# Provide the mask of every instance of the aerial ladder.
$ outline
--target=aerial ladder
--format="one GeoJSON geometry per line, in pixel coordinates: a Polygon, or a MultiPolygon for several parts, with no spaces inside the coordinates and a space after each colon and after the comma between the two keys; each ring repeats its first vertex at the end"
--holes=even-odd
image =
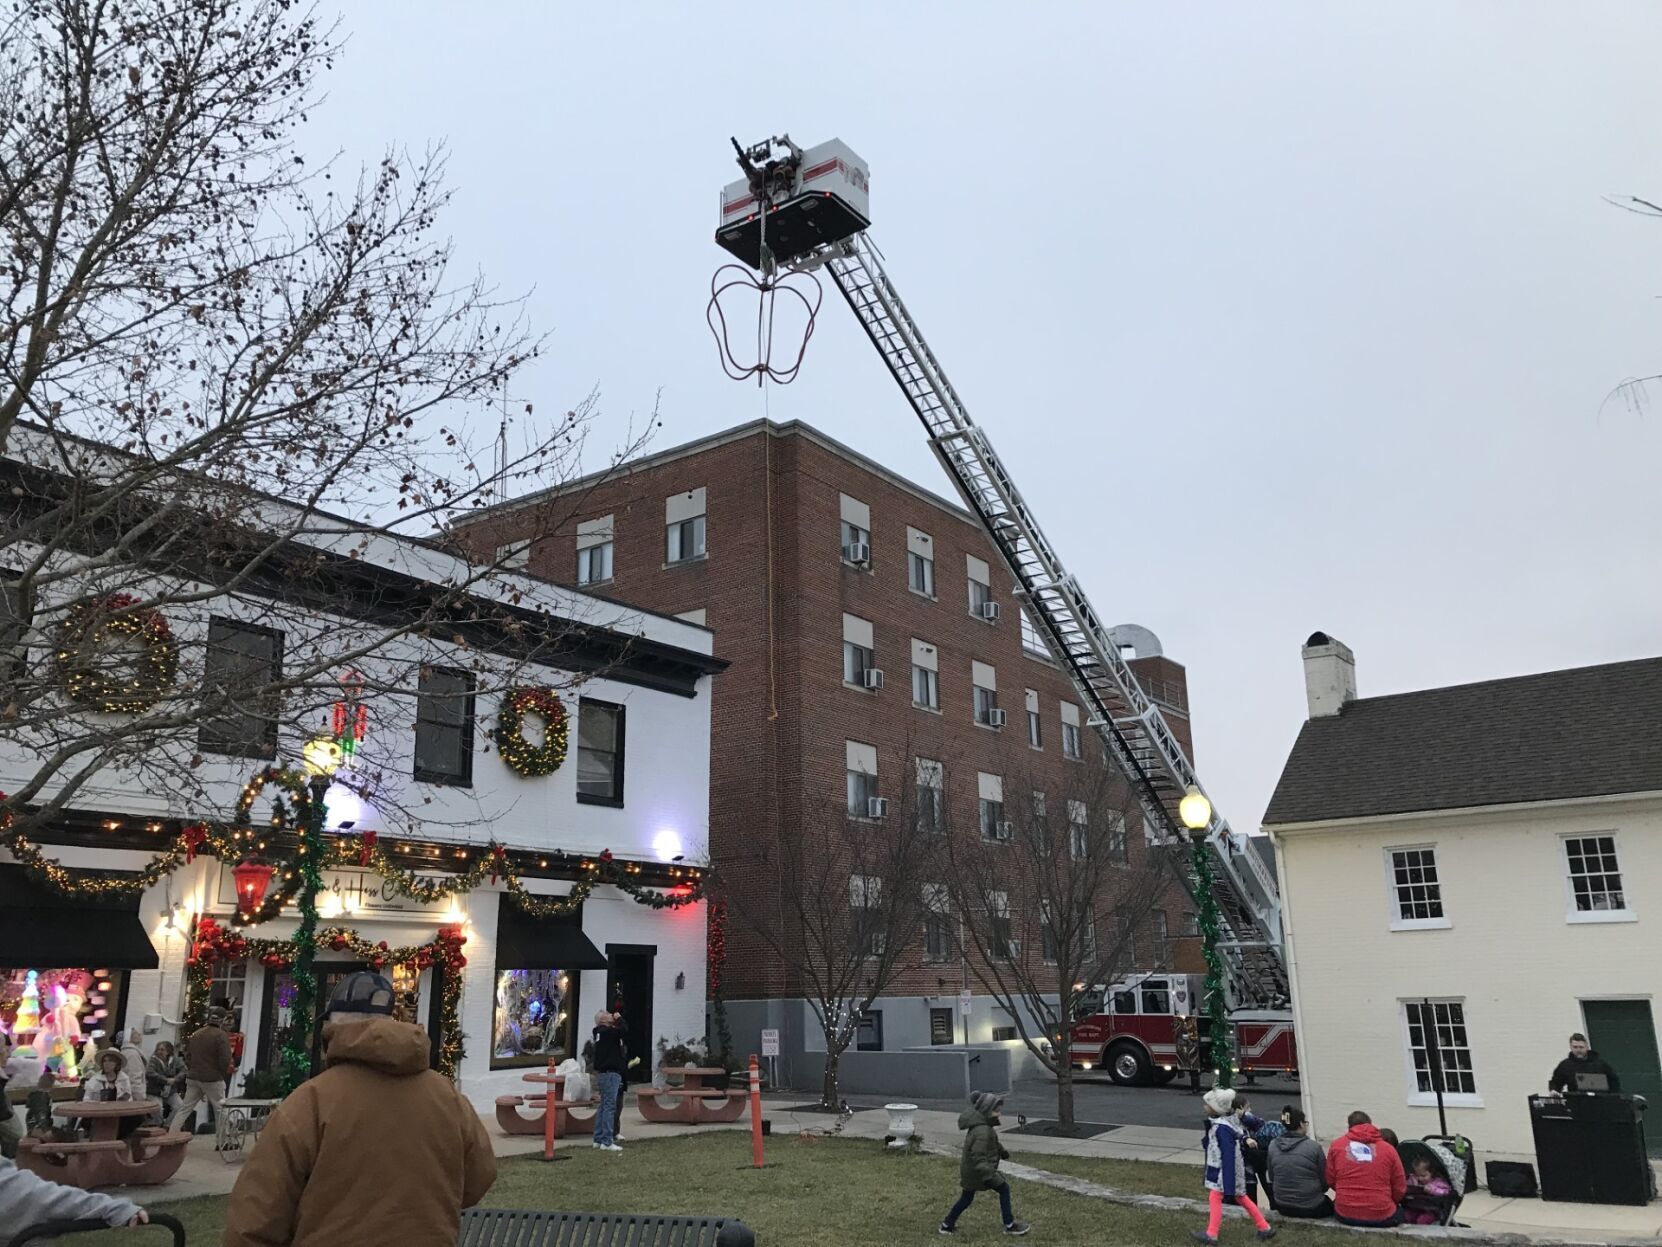
{"type": "MultiPolygon", "coordinates": [[[[1089,723],[1137,795],[1151,842],[1169,847],[1188,843],[1177,805],[1188,789],[1205,790],[1158,704],[1142,689],[1132,667],[1075,578],[1067,571],[985,434],[972,419],[887,274],[869,235],[869,173],[863,161],[838,140],[804,150],[782,135],[745,149],[734,141],[745,176],[724,190],[716,242],[761,276],[764,291],[782,273],[826,271],[850,306],[926,430],[934,453],[1003,559],[1030,622],[1085,703],[1089,723]]],[[[1211,825],[1203,833],[1221,919],[1228,1002],[1232,1011],[1286,1009],[1291,999],[1282,948],[1281,907],[1275,878],[1213,806],[1211,825]]],[[[1198,882],[1185,871],[1191,891],[1198,882]]]]}

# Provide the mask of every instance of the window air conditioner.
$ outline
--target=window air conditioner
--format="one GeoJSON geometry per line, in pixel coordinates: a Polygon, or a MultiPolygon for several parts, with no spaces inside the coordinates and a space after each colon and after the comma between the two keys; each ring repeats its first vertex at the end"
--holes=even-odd
{"type": "Polygon", "coordinates": [[[868,689],[874,690],[884,688],[884,672],[879,669],[872,668],[865,670],[863,678],[864,686],[868,689]]]}
{"type": "Polygon", "coordinates": [[[875,819],[881,819],[886,816],[888,808],[888,799],[880,797],[868,797],[867,809],[868,817],[875,819]]]}
{"type": "Polygon", "coordinates": [[[1006,725],[1007,717],[1007,712],[1000,708],[992,708],[987,713],[986,721],[989,726],[1000,729],[1006,725]]]}
{"type": "Polygon", "coordinates": [[[999,821],[995,827],[995,838],[1002,841],[1007,841],[1013,839],[1013,824],[1009,821],[999,821]]]}
{"type": "Polygon", "coordinates": [[[981,617],[986,621],[995,622],[1000,618],[1000,608],[998,603],[991,601],[982,603],[980,610],[981,617]]]}
{"type": "Polygon", "coordinates": [[[843,548],[843,558],[850,563],[863,566],[870,562],[870,548],[866,543],[851,543],[843,548]]]}

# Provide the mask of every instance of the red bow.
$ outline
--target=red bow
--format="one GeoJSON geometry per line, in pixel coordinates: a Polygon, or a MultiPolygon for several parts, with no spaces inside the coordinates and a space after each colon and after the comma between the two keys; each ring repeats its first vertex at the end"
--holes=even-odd
{"type": "Polygon", "coordinates": [[[360,837],[359,862],[361,866],[369,867],[378,838],[376,831],[370,830],[362,833],[360,837]]]}
{"type": "Polygon", "coordinates": [[[197,823],[185,826],[181,833],[183,842],[185,846],[185,863],[193,862],[195,857],[207,838],[207,827],[203,824],[197,823]]]}
{"type": "Polygon", "coordinates": [[[609,863],[613,860],[613,853],[609,848],[601,851],[599,858],[600,862],[604,864],[609,863]]]}
{"type": "Polygon", "coordinates": [[[506,873],[506,852],[501,846],[497,846],[492,851],[490,874],[490,885],[496,885],[498,873],[506,873]]]}

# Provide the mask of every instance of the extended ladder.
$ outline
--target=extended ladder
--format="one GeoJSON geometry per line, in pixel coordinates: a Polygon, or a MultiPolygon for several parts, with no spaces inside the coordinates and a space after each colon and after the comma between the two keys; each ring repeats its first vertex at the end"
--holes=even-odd
{"type": "MultiPolygon", "coordinates": [[[[1138,795],[1152,839],[1168,845],[1183,842],[1187,834],[1176,814],[1177,803],[1189,786],[1201,787],[1190,762],[1156,703],[1148,696],[1074,578],[1067,573],[982,431],[974,424],[883,269],[865,232],[822,250],[807,267],[824,263],[926,428],[935,453],[1003,557],[1030,618],[1086,703],[1089,721],[1138,795]]],[[[1214,893],[1225,927],[1222,946],[1228,970],[1232,1008],[1284,1008],[1289,1000],[1287,972],[1281,955],[1280,901],[1273,876],[1215,810],[1206,837],[1216,881],[1214,893]]]]}

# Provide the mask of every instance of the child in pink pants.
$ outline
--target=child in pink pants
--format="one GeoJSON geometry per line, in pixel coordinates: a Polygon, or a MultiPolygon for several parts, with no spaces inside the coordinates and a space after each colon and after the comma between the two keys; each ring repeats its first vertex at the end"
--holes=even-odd
{"type": "Polygon", "coordinates": [[[1226,1088],[1213,1088],[1204,1098],[1207,1121],[1204,1138],[1205,1158],[1205,1183],[1209,1197],[1210,1215],[1207,1230],[1194,1232],[1192,1238],[1201,1243],[1216,1244],[1220,1233],[1225,1202],[1234,1202],[1244,1208],[1253,1221],[1260,1241],[1272,1238],[1275,1232],[1251,1198],[1246,1195],[1246,1168],[1240,1145],[1246,1131],[1235,1111],[1235,1092],[1226,1088]]]}

